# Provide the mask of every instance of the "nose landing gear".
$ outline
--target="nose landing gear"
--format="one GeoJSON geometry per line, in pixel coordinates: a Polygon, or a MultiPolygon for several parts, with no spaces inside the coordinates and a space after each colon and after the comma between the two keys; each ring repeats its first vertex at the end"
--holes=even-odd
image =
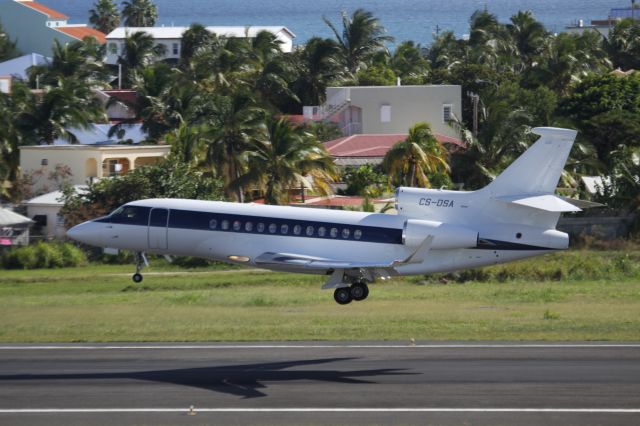
{"type": "Polygon", "coordinates": [[[344,305],[348,304],[353,301],[360,301],[364,300],[368,297],[369,293],[368,285],[364,282],[355,282],[349,287],[342,287],[335,289],[334,294],[334,300],[339,304],[344,305]]]}
{"type": "Polygon", "coordinates": [[[144,266],[148,266],[148,262],[147,260],[144,252],[137,252],[136,255],[136,272],[133,274],[132,279],[134,283],[138,283],[142,282],[143,278],[143,276],[140,272],[143,268],[144,266]]]}

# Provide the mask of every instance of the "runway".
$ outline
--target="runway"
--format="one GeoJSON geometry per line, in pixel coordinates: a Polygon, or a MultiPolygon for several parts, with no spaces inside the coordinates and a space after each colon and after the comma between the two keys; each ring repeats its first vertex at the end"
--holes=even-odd
{"type": "Polygon", "coordinates": [[[238,344],[0,345],[0,424],[386,424],[624,424],[640,424],[640,344],[547,344],[487,343],[479,344],[427,342],[419,344],[367,342],[311,343],[284,344],[238,344]]]}

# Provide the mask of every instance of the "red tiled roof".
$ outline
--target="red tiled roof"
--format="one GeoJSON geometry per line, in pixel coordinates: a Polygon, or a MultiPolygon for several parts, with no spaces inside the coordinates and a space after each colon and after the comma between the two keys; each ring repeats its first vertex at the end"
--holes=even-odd
{"type": "Polygon", "coordinates": [[[104,44],[106,41],[106,34],[103,33],[93,28],[89,27],[77,27],[56,27],[55,29],[79,40],[82,40],[86,37],[94,37],[99,43],[104,44]]]}
{"type": "MultiPolygon", "coordinates": [[[[371,134],[359,134],[345,137],[324,143],[325,149],[334,157],[384,157],[389,150],[396,144],[407,138],[408,134],[391,134],[387,135],[371,134]]],[[[465,146],[461,140],[449,136],[438,134],[434,134],[437,140],[442,143],[460,146],[465,146]]]]}
{"type": "Polygon", "coordinates": [[[51,19],[61,19],[65,20],[69,17],[65,15],[44,5],[41,4],[34,1],[30,1],[18,0],[19,3],[25,6],[40,12],[46,15],[51,19]]]}

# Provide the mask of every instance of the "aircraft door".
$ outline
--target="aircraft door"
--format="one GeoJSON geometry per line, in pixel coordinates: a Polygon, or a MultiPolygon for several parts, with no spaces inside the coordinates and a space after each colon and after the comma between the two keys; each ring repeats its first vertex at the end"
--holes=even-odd
{"type": "Polygon", "coordinates": [[[169,209],[153,208],[150,213],[149,219],[148,238],[149,249],[157,249],[166,250],[168,247],[168,225],[169,209]]]}

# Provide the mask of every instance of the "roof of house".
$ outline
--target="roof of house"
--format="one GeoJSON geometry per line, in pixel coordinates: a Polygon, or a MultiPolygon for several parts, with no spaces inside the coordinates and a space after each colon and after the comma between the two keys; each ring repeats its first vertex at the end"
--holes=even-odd
{"type": "Polygon", "coordinates": [[[94,37],[99,43],[104,44],[106,41],[106,34],[103,33],[91,27],[85,26],[64,26],[60,27],[53,28],[79,40],[82,40],[86,37],[94,37]]]}
{"type": "MultiPolygon", "coordinates": [[[[146,32],[156,39],[181,39],[182,35],[189,27],[183,26],[176,26],[174,27],[119,27],[115,29],[106,36],[107,40],[114,39],[124,39],[129,35],[138,32],[146,32]]],[[[223,35],[229,37],[235,37],[242,38],[247,36],[253,37],[261,31],[268,31],[275,34],[282,32],[287,32],[293,39],[296,35],[287,28],[282,26],[209,26],[205,29],[218,35],[223,35]]]]}
{"type": "Polygon", "coordinates": [[[26,217],[5,208],[0,208],[0,226],[8,226],[25,224],[33,222],[32,220],[26,217]]]}
{"type": "MultiPolygon", "coordinates": [[[[130,140],[134,144],[138,144],[145,140],[147,136],[142,129],[142,123],[129,124],[121,127],[124,133],[120,139],[117,135],[109,136],[109,132],[112,126],[111,124],[101,124],[91,123],[87,129],[77,128],[71,128],[67,129],[77,138],[79,144],[88,145],[110,145],[117,144],[119,140],[130,140]]],[[[54,141],[54,145],[67,145],[70,143],[65,139],[59,138],[54,141]]]]}
{"type": "Polygon", "coordinates": [[[25,55],[0,63],[0,75],[16,76],[23,79],[27,79],[27,71],[31,66],[47,64],[51,59],[36,53],[31,53],[26,55],[25,55]]]}
{"type": "MultiPolygon", "coordinates": [[[[29,206],[60,206],[64,205],[64,201],[62,201],[63,193],[62,191],[54,191],[33,198],[24,203],[29,206]]],[[[85,185],[73,185],[76,193],[84,192],[89,188],[85,185]]]]}
{"type": "Polygon", "coordinates": [[[69,17],[65,15],[42,4],[38,3],[34,1],[26,0],[17,0],[17,2],[25,6],[42,13],[46,15],[49,19],[61,19],[65,20],[69,17]]]}
{"type": "MultiPolygon", "coordinates": [[[[389,150],[396,144],[407,138],[408,134],[358,134],[350,136],[344,137],[324,143],[325,147],[332,157],[384,157],[389,150]]],[[[448,136],[434,133],[435,138],[442,143],[450,144],[462,147],[464,144],[461,140],[448,136]]]]}
{"type": "Polygon", "coordinates": [[[104,90],[100,91],[107,95],[115,98],[123,102],[128,105],[135,105],[138,101],[137,92],[134,90],[104,90]]]}

